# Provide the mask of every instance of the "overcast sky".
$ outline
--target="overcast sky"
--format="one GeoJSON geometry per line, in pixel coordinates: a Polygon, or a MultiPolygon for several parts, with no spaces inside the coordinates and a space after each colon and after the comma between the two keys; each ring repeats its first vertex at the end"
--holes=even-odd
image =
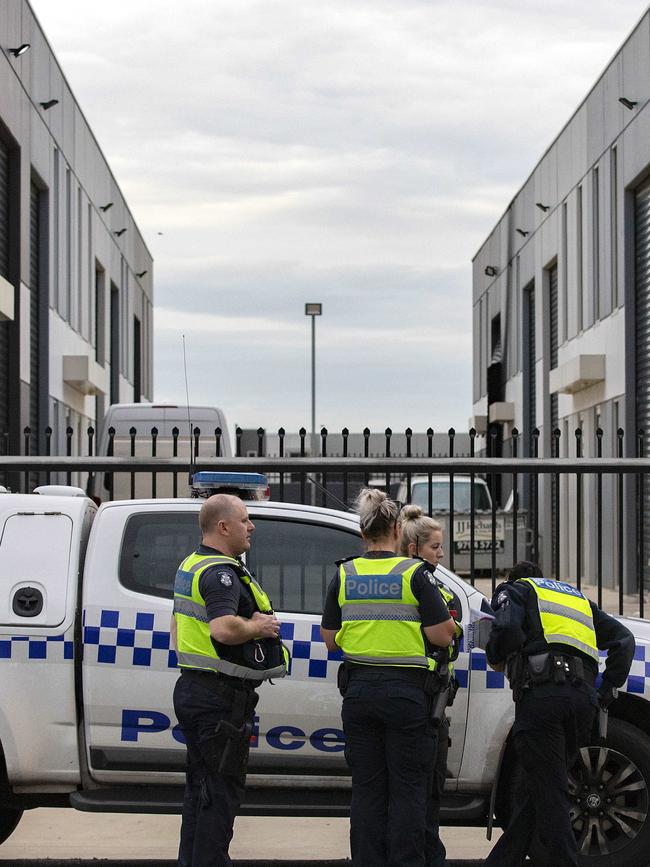
{"type": "Polygon", "coordinates": [[[185,402],[181,334],[186,334],[190,401],[223,406],[230,424],[291,430],[310,425],[310,321],[304,314],[305,301],[323,302],[323,316],[317,320],[317,424],[330,428],[466,429],[472,406],[471,259],[520,186],[645,10],[645,0],[390,0],[110,0],[31,0],[32,5],[110,164],[155,259],[155,399],[185,402]]]}

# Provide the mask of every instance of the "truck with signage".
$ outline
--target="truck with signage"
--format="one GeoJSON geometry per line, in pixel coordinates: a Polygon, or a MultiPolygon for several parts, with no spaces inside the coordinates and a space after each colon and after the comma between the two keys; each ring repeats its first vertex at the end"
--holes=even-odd
{"type": "Polygon", "coordinates": [[[517,560],[525,557],[531,542],[531,535],[527,525],[527,512],[518,511],[516,524],[517,538],[514,529],[514,512],[510,509],[496,509],[493,520],[491,494],[486,480],[481,477],[462,474],[417,474],[410,477],[410,499],[408,495],[407,479],[402,480],[397,492],[397,501],[410,502],[420,506],[426,514],[431,508],[431,514],[443,527],[447,551],[453,550],[455,571],[461,575],[470,574],[471,568],[472,529],[473,533],[474,563],[475,573],[488,573],[492,567],[492,550],[496,552],[496,569],[502,573],[517,560]],[[453,505],[451,498],[453,478],[453,505]],[[518,544],[515,556],[515,540],[518,544]],[[472,503],[472,486],[474,494],[472,503]]]}
{"type": "MultiPolygon", "coordinates": [[[[172,813],[181,809],[185,761],[183,734],[173,713],[172,694],[178,671],[170,634],[174,574],[179,563],[199,542],[197,498],[110,501],[98,507],[79,488],[44,487],[32,495],[0,493],[0,842],[10,835],[26,809],[42,806],[71,806],[84,811],[172,813]]],[[[312,506],[252,499],[246,504],[255,528],[246,565],[260,577],[282,623],[281,635],[292,656],[289,677],[260,687],[243,812],[262,815],[344,816],[349,808],[350,782],[336,681],[340,655],[328,651],[318,632],[324,597],[338,558],[363,551],[357,514],[312,506]]],[[[650,846],[650,622],[626,620],[638,643],[632,671],[611,710],[607,740],[586,746],[571,773],[572,818],[583,867],[644,867],[650,846]]],[[[465,634],[455,669],[460,686],[453,706],[443,824],[486,825],[491,818],[506,824],[513,806],[518,768],[510,737],[515,708],[503,673],[490,670],[476,636],[488,600],[456,574],[438,565],[435,576],[450,591],[465,634]]]]}

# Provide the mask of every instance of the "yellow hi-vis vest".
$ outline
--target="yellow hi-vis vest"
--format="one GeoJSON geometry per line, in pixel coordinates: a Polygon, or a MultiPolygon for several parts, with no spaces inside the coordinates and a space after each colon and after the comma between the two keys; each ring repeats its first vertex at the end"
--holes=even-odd
{"type": "Polygon", "coordinates": [[[557,644],[569,645],[593,658],[597,664],[599,657],[595,631],[590,603],[580,591],[567,583],[545,578],[523,578],[517,579],[530,585],[535,593],[545,641],[550,645],[557,644]]]}
{"type": "Polygon", "coordinates": [[[434,671],[438,664],[428,653],[427,644],[422,630],[417,598],[413,594],[410,584],[412,575],[422,565],[422,561],[396,556],[378,559],[360,557],[340,563],[340,587],[338,599],[341,611],[342,624],[336,635],[336,642],[343,652],[346,661],[370,665],[419,667],[434,671]]]}
{"type": "Polygon", "coordinates": [[[194,552],[181,563],[176,574],[174,589],[174,615],[177,626],[177,654],[179,667],[207,670],[238,678],[258,681],[282,677],[287,673],[287,654],[283,647],[284,663],[272,668],[254,669],[220,658],[211,637],[205,602],[200,593],[199,584],[201,574],[209,567],[222,564],[231,567],[251,592],[258,610],[263,613],[270,613],[272,609],[269,598],[254,578],[249,574],[238,560],[224,555],[207,555],[194,552]]]}

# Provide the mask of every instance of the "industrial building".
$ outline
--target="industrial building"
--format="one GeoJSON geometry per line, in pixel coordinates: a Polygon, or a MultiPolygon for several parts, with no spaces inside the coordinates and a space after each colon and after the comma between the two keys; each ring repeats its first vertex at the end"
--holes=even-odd
{"type": "MultiPolygon", "coordinates": [[[[519,430],[519,455],[547,457],[606,456],[649,454],[650,410],[650,13],[646,13],[521,187],[473,260],[473,425],[482,433],[491,425],[498,454],[512,455],[512,429],[519,430]],[[643,444],[636,434],[644,430],[643,444]]],[[[551,478],[540,479],[540,557],[549,572],[553,553],[559,546],[561,575],[574,578],[577,570],[588,579],[595,575],[595,478],[584,477],[581,490],[583,538],[578,550],[573,522],[578,494],[575,478],[561,482],[561,528],[558,537],[551,478]]],[[[618,547],[615,481],[604,476],[604,578],[613,577],[618,547]]],[[[629,541],[634,514],[624,516],[629,541]]],[[[625,509],[635,505],[628,490],[625,509]]]]}
{"type": "Polygon", "coordinates": [[[25,450],[24,428],[30,427],[29,452],[44,453],[47,427],[52,429],[51,453],[66,453],[66,429],[72,428],[72,453],[88,449],[85,440],[88,425],[100,423],[105,407],[112,402],[152,399],[152,340],[153,264],[150,254],[117,183],[29,4],[23,0],[5,0],[0,6],[0,296],[0,453],[18,454],[25,450]]]}

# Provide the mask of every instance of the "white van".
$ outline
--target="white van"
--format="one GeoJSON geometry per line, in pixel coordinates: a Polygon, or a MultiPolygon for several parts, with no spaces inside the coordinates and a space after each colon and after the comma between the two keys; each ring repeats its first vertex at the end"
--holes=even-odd
{"type": "MultiPolygon", "coordinates": [[[[128,458],[132,453],[131,429],[136,430],[134,455],[140,457],[150,457],[153,453],[152,429],[156,427],[155,454],[159,457],[174,457],[174,428],[178,429],[176,456],[190,460],[190,443],[195,448],[194,436],[189,431],[200,430],[198,455],[193,453],[194,458],[217,456],[217,441],[215,430],[220,428],[219,456],[232,457],[232,449],[225,414],[221,408],[206,406],[188,406],[169,404],[130,403],[111,405],[106,412],[97,443],[97,456],[109,455],[110,438],[109,429],[114,428],[112,456],[128,458]]],[[[134,484],[132,488],[131,473],[114,473],[112,499],[152,497],[152,473],[139,473],[134,475],[134,484]]],[[[174,477],[169,472],[156,475],[156,497],[173,496],[174,477]]],[[[176,496],[187,496],[189,491],[186,474],[178,474],[176,496]]],[[[104,499],[110,491],[110,478],[105,475],[102,481],[102,489],[96,492],[104,499]]]]}

